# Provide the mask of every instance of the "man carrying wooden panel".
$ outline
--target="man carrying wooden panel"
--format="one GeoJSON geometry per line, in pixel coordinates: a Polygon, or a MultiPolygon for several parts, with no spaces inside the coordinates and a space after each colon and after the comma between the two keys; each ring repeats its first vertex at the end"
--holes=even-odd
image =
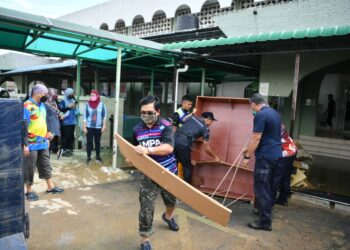
{"type": "MultiPolygon", "coordinates": [[[[134,127],[134,145],[138,145],[135,148],[136,153],[143,155],[148,155],[162,166],[173,174],[177,174],[177,167],[175,157],[173,153],[174,148],[173,133],[173,129],[170,123],[164,119],[160,117],[160,103],[158,98],[154,96],[146,96],[140,101],[142,122],[134,127]]],[[[162,218],[168,225],[170,230],[174,231],[178,231],[179,229],[173,215],[177,201],[176,197],[171,194],[162,188],[148,177],[141,173],[141,178],[139,194],[140,205],[139,220],[139,232],[142,238],[141,241],[141,250],[148,250],[152,249],[149,237],[153,232],[153,228],[152,228],[155,203],[158,191],[160,190],[166,209],[166,211],[162,214],[162,218]]],[[[132,159],[126,159],[129,165],[132,165],[132,159]]]]}

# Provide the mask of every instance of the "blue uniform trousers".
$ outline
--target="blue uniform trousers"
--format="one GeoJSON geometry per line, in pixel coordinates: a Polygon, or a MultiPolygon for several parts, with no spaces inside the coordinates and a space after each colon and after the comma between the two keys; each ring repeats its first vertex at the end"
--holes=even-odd
{"type": "Polygon", "coordinates": [[[287,157],[283,157],[279,159],[278,166],[276,170],[274,181],[273,194],[273,202],[274,202],[276,198],[277,192],[279,192],[279,195],[278,200],[282,202],[287,202],[287,200],[290,195],[290,186],[291,176],[293,168],[293,163],[296,157],[295,155],[293,156],[287,157]]]}
{"type": "Polygon", "coordinates": [[[254,176],[254,191],[257,203],[259,210],[260,220],[259,222],[264,225],[271,225],[271,213],[273,200],[272,196],[274,181],[274,177],[276,169],[278,166],[278,160],[271,160],[264,158],[260,159],[256,159],[255,165],[254,176]]]}

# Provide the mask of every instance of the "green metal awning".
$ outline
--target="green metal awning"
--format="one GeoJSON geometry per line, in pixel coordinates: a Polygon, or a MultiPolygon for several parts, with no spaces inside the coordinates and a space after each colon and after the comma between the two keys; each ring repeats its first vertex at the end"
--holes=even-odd
{"type": "Polygon", "coordinates": [[[150,67],[171,61],[179,54],[164,50],[162,44],[154,42],[91,28],[84,26],[63,21],[3,8],[0,8],[0,48],[19,51],[34,54],[46,56],[54,56],[66,58],[79,58],[84,60],[104,62],[114,64],[117,57],[118,46],[122,48],[122,58],[131,60],[129,64],[135,63],[140,61],[132,59],[139,59],[141,54],[146,67],[150,67]]]}
{"type": "MultiPolygon", "coordinates": [[[[122,67],[131,68],[143,71],[171,76],[173,75],[173,70],[174,62],[183,57],[181,50],[173,49],[156,42],[136,38],[80,25],[63,21],[26,13],[4,8],[0,8],[0,48],[24,52],[41,56],[49,56],[76,59],[100,63],[111,64],[115,65],[118,54],[118,48],[121,48],[122,67]]],[[[208,67],[206,77],[212,81],[221,81],[226,72],[240,72],[240,67],[236,67],[225,65],[221,69],[215,68],[211,74],[212,63],[206,60],[201,59],[198,65],[190,64],[190,71],[183,75],[195,81],[200,80],[202,68],[208,67]]],[[[217,61],[216,66],[221,66],[217,61]]],[[[210,41],[210,43],[215,43],[215,41],[210,41]]]]}
{"type": "Polygon", "coordinates": [[[274,32],[255,34],[244,36],[231,37],[205,40],[199,40],[180,42],[166,44],[161,48],[166,50],[183,49],[191,49],[221,46],[233,45],[238,44],[251,43],[271,41],[284,40],[297,39],[310,38],[321,37],[342,36],[350,34],[350,25],[345,26],[323,27],[318,28],[301,30],[287,31],[274,32]]]}

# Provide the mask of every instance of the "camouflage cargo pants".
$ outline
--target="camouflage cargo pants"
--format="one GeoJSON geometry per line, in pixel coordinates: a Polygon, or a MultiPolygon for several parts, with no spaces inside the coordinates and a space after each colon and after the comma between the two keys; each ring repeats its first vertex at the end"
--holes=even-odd
{"type": "Polygon", "coordinates": [[[160,190],[162,198],[166,207],[174,207],[177,202],[176,198],[171,194],[167,192],[145,175],[141,174],[140,181],[139,199],[140,203],[139,222],[139,232],[141,236],[150,236],[153,232],[153,227],[152,229],[154,212],[156,197],[157,199],[158,190],[160,190]]]}

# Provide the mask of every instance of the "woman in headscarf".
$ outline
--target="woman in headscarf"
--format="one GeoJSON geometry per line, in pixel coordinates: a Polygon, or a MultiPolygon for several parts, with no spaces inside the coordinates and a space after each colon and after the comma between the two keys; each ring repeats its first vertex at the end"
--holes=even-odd
{"type": "Polygon", "coordinates": [[[48,88],[48,99],[45,103],[46,113],[46,120],[48,128],[48,135],[50,142],[50,146],[49,148],[50,152],[56,153],[58,152],[58,148],[59,138],[61,135],[60,126],[60,122],[59,117],[60,111],[58,107],[58,102],[57,89],[52,88],[48,88]]]}
{"type": "Polygon", "coordinates": [[[91,93],[89,102],[86,105],[85,110],[83,113],[83,131],[87,137],[87,164],[89,165],[91,162],[91,154],[93,147],[93,141],[95,142],[96,158],[96,162],[102,164],[103,162],[100,156],[100,147],[101,137],[102,133],[106,130],[107,109],[104,103],[100,100],[100,96],[97,90],[92,90],[91,93]]]}
{"type": "Polygon", "coordinates": [[[61,115],[60,117],[61,121],[62,143],[62,147],[63,151],[62,153],[64,156],[68,156],[72,154],[74,141],[74,134],[76,122],[77,109],[76,108],[76,101],[74,95],[74,90],[71,88],[67,88],[64,92],[64,98],[59,104],[59,108],[63,113],[62,117],[61,115]]]}

